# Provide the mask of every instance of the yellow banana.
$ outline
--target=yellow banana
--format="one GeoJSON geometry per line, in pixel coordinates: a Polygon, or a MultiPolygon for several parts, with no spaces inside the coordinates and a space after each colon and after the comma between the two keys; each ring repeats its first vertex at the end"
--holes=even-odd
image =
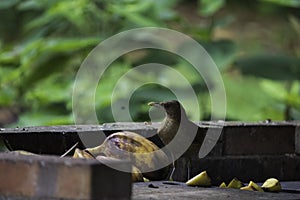
{"type": "Polygon", "coordinates": [[[239,189],[243,190],[252,191],[256,191],[253,189],[254,188],[248,185],[243,187],[242,187],[239,189]]]}
{"type": "Polygon", "coordinates": [[[249,186],[253,188],[255,192],[256,191],[264,192],[262,188],[254,182],[252,181],[250,181],[248,185],[249,186]]]}
{"type": "Polygon", "coordinates": [[[89,159],[90,158],[94,158],[91,154],[86,151],[78,149],[79,148],[76,148],[73,155],[73,158],[85,158],[89,159]]]}
{"type": "Polygon", "coordinates": [[[257,191],[264,192],[262,188],[254,182],[252,181],[250,181],[248,185],[244,187],[239,188],[242,190],[257,191]]]}
{"type": "Polygon", "coordinates": [[[226,188],[227,187],[225,182],[222,182],[219,187],[222,188],[226,188]]]}
{"type": "Polygon", "coordinates": [[[271,178],[267,179],[264,183],[263,182],[262,189],[268,192],[280,192],[281,190],[281,185],[279,181],[275,178],[271,178]]]}
{"type": "Polygon", "coordinates": [[[191,186],[202,186],[206,187],[211,186],[211,179],[208,175],[206,171],[204,171],[202,172],[186,182],[186,185],[191,186]]]}
{"type": "Polygon", "coordinates": [[[133,132],[124,131],[115,133],[107,137],[103,143],[99,146],[92,148],[87,148],[86,151],[90,152],[93,156],[104,155],[109,157],[121,159],[130,160],[134,166],[136,166],[139,170],[143,172],[144,177],[150,180],[162,180],[166,178],[169,171],[169,166],[156,171],[160,165],[167,165],[169,162],[167,155],[152,142],[144,137],[133,132]]]}
{"type": "Polygon", "coordinates": [[[236,178],[232,179],[232,181],[228,184],[227,188],[230,188],[239,189],[244,186],[242,182],[236,178]]]}

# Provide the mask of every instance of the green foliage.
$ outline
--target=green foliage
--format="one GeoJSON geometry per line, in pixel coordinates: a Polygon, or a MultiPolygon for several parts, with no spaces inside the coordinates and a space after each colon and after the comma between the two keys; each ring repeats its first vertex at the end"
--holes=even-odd
{"type": "MultiPolygon", "coordinates": [[[[239,49],[234,37],[230,39],[215,39],[214,34],[217,29],[224,27],[235,20],[230,14],[222,18],[217,18],[217,13],[229,3],[224,0],[198,0],[198,8],[194,8],[199,15],[196,19],[207,20],[205,23],[189,24],[188,20],[181,19],[177,8],[186,3],[185,1],[171,0],[117,0],[54,0],[50,1],[40,0],[2,0],[0,4],[0,107],[16,107],[18,111],[19,121],[9,126],[19,126],[69,124],[73,124],[72,107],[72,95],[73,85],[76,73],[82,62],[91,50],[102,41],[112,35],[128,29],[148,26],[161,27],[176,27],[183,22],[181,31],[192,36],[205,48],[216,64],[223,75],[227,96],[227,118],[235,120],[262,120],[268,118],[279,120],[300,118],[300,70],[299,51],[295,47],[295,52],[290,54],[257,52],[250,54],[239,49]]],[[[158,50],[149,50],[141,52],[133,52],[120,58],[111,65],[101,78],[96,93],[95,99],[98,118],[100,123],[113,121],[111,110],[111,96],[119,79],[128,71],[139,65],[152,62],[164,64],[170,66],[188,80],[197,94],[200,103],[201,119],[210,119],[210,94],[202,78],[188,62],[171,53],[158,50]]],[[[172,87],[178,91],[186,91],[186,86],[176,81],[176,75],[163,70],[159,73],[154,72],[144,73],[134,72],[131,76],[124,79],[122,91],[116,94],[116,101],[123,101],[134,83],[154,80],[158,78],[164,83],[166,87],[154,84],[143,85],[134,92],[130,100],[130,110],[132,117],[135,121],[148,120],[148,107],[146,103],[150,101],[160,101],[176,98],[168,87],[172,87]]],[[[299,1],[293,0],[284,1],[278,0],[260,0],[279,6],[286,6],[296,9],[300,6],[299,1]]],[[[299,36],[299,20],[297,16],[288,15],[289,22],[295,35],[299,36]]],[[[193,120],[200,120],[193,112],[194,106],[187,95],[185,103],[188,114],[193,120]]],[[[201,56],[194,52],[190,52],[190,56],[201,60],[201,56]]],[[[188,48],[188,44],[183,44],[180,48],[188,48]]]]}
{"type": "Polygon", "coordinates": [[[200,7],[199,11],[201,15],[208,16],[213,15],[215,13],[221,8],[225,5],[225,0],[216,0],[212,1],[208,0],[199,0],[200,6],[200,7]]]}
{"type": "Polygon", "coordinates": [[[300,7],[300,1],[298,0],[260,0],[263,1],[273,3],[284,6],[296,7],[300,7]]]}
{"type": "Polygon", "coordinates": [[[283,80],[287,81],[300,80],[300,59],[294,57],[283,55],[261,54],[257,55],[251,55],[237,60],[236,63],[237,68],[243,73],[249,75],[266,78],[277,80],[283,80]]]}

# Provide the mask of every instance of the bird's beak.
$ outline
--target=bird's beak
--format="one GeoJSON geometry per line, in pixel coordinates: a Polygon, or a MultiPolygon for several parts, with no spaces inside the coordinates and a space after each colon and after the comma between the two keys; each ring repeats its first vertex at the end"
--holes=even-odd
{"type": "Polygon", "coordinates": [[[162,108],[163,107],[162,103],[158,102],[149,102],[148,105],[151,106],[159,108],[162,108]]]}

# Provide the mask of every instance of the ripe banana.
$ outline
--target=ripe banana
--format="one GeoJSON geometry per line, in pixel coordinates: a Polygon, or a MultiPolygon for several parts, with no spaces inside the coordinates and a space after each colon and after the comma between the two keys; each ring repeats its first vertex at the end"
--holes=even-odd
{"type": "Polygon", "coordinates": [[[222,182],[219,187],[222,188],[226,188],[227,187],[225,182],[222,182]]]}
{"type": "Polygon", "coordinates": [[[248,185],[249,186],[253,188],[255,192],[256,191],[264,192],[264,190],[258,185],[254,182],[252,181],[250,181],[248,185]]]}
{"type": "Polygon", "coordinates": [[[94,157],[89,153],[87,151],[81,150],[77,148],[76,148],[73,155],[73,158],[87,158],[85,159],[96,158],[94,157]]]}
{"type": "Polygon", "coordinates": [[[239,188],[242,190],[257,191],[264,192],[263,189],[254,182],[252,181],[250,181],[248,185],[244,187],[239,188]]]}
{"type": "Polygon", "coordinates": [[[37,154],[33,153],[23,150],[17,150],[13,151],[10,151],[10,153],[18,155],[23,155],[30,156],[34,155],[35,156],[40,156],[37,154]]]}
{"type": "MultiPolygon", "coordinates": [[[[81,149],[76,148],[74,153],[73,158],[80,158],[91,159],[96,158],[91,155],[91,154],[84,150],[79,150],[81,149]]],[[[132,181],[135,182],[140,182],[144,181],[143,178],[143,176],[139,169],[134,166],[132,166],[132,181]]],[[[113,158],[109,157],[101,156],[97,156],[96,159],[103,163],[111,161],[115,161],[116,160],[120,161],[120,159],[113,158]]]]}
{"type": "Polygon", "coordinates": [[[263,182],[262,189],[268,192],[280,192],[281,190],[281,185],[279,181],[275,178],[271,178],[267,179],[264,183],[263,182]]]}
{"type": "MultiPolygon", "coordinates": [[[[141,172],[138,168],[133,165],[132,168],[131,175],[132,173],[132,182],[142,182],[144,181],[143,176],[141,172]]],[[[120,161],[120,159],[118,159],[110,157],[102,156],[100,155],[96,157],[96,159],[103,163],[105,163],[111,161],[120,161]]]]}
{"type": "Polygon", "coordinates": [[[242,182],[236,178],[232,179],[232,181],[228,184],[227,188],[230,188],[239,189],[244,186],[242,182]]]}
{"type": "Polygon", "coordinates": [[[150,180],[162,180],[166,178],[169,172],[169,166],[163,168],[159,170],[155,170],[161,165],[166,165],[170,164],[168,156],[152,142],[144,137],[132,132],[125,131],[115,133],[107,137],[103,143],[99,146],[92,148],[87,148],[86,150],[96,157],[99,155],[106,155],[104,156],[120,159],[130,160],[134,166],[135,166],[142,172],[144,177],[150,180]]]}
{"type": "Polygon", "coordinates": [[[256,191],[253,189],[254,188],[248,185],[243,187],[242,187],[239,189],[243,190],[252,191],[256,191]]]}
{"type": "Polygon", "coordinates": [[[206,187],[211,186],[211,179],[208,175],[206,171],[204,171],[202,172],[186,182],[186,185],[191,186],[201,186],[206,187]]]}

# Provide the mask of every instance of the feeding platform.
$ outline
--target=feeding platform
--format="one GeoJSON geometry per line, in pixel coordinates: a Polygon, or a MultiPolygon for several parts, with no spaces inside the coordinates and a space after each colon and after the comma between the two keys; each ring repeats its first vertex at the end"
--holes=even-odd
{"type": "MultiPolygon", "coordinates": [[[[159,123],[148,124],[142,123],[115,123],[99,125],[32,127],[0,129],[1,138],[9,150],[23,150],[44,155],[42,156],[17,156],[10,153],[1,153],[0,158],[0,198],[31,199],[97,199],[101,198],[114,199],[171,199],[222,199],[228,197],[232,199],[300,199],[300,155],[300,122],[266,122],[254,123],[230,122],[199,122],[200,131],[206,132],[210,128],[208,138],[218,131],[222,133],[211,152],[204,158],[193,157],[189,158],[181,157],[176,163],[176,169],[173,178],[176,182],[172,185],[159,182],[131,183],[131,178],[129,174],[115,170],[102,163],[91,160],[81,160],[69,158],[58,158],[78,142],[77,148],[86,148],[81,140],[82,136],[89,141],[89,147],[96,146],[104,142],[95,140],[99,134],[109,135],[119,131],[131,131],[136,132],[148,138],[154,142],[158,142],[156,133],[159,123]],[[212,179],[212,184],[217,186],[222,182],[228,182],[235,177],[246,183],[252,180],[256,182],[262,182],[268,178],[275,177],[281,181],[285,190],[280,193],[263,193],[224,189],[214,187],[208,188],[199,188],[189,187],[183,184],[188,178],[187,167],[190,162],[190,173],[192,177],[205,169],[212,179]]],[[[131,168],[130,163],[117,161],[113,164],[131,168]]],[[[199,152],[200,144],[194,146],[195,152],[199,152]]]]}

